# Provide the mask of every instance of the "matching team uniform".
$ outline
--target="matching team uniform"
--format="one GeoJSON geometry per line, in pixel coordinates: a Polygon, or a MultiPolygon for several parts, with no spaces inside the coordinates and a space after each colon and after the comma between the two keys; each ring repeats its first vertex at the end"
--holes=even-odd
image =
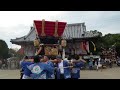
{"type": "MultiPolygon", "coordinates": [[[[52,72],[47,72],[47,78],[50,79],[55,79],[55,73],[54,75],[55,71],[54,68],[52,72]]],[[[47,64],[51,66],[53,69],[54,67],[54,63],[50,62],[52,61],[47,61],[47,64]]]]}
{"type": "Polygon", "coordinates": [[[48,64],[42,63],[44,62],[38,62],[40,63],[35,63],[31,65],[27,66],[26,70],[25,68],[25,73],[24,73],[27,80],[27,78],[30,79],[28,78],[35,79],[48,79],[47,73],[53,73],[54,69],[53,67],[48,64]]]}
{"type": "Polygon", "coordinates": [[[84,67],[84,63],[82,62],[77,62],[79,63],[74,63],[73,67],[71,71],[71,78],[74,79],[79,79],[80,77],[80,70],[83,65],[84,67]]]}
{"type": "Polygon", "coordinates": [[[34,63],[32,62],[23,61],[20,63],[21,67],[21,79],[23,79],[25,73],[25,69],[27,69],[27,65],[28,66],[32,64],[34,63]]]}
{"type": "MultiPolygon", "coordinates": [[[[63,65],[64,69],[63,67],[64,71],[63,76],[64,74],[63,78],[64,76],[64,79],[70,79],[71,77],[71,71],[69,67],[70,66],[68,62],[65,60],[63,60],[63,65]]],[[[57,69],[56,70],[56,75],[57,79],[62,79],[60,78],[61,72],[58,64],[56,64],[57,69]]]]}
{"type": "MultiPolygon", "coordinates": [[[[23,70],[23,72],[24,74],[22,79],[55,79],[55,74],[54,70],[55,72],[55,66],[56,68],[56,79],[61,79],[60,74],[61,76],[61,70],[60,72],[59,64],[56,64],[54,67],[54,63],[50,62],[52,61],[47,61],[47,63],[39,62],[40,63],[36,63],[24,61],[22,63],[21,61],[21,66],[23,70]]],[[[80,68],[85,64],[82,62],[74,63],[73,68],[71,69],[69,68],[70,64],[67,62],[69,61],[63,60],[64,73],[63,74],[64,79],[71,79],[69,78],[75,79],[79,79],[80,77],[80,68]]]]}

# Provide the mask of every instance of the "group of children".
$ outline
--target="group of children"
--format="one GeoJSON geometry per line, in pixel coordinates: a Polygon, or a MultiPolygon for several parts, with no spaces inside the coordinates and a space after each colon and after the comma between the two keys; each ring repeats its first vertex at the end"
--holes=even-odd
{"type": "Polygon", "coordinates": [[[29,60],[27,56],[23,59],[20,63],[22,69],[21,70],[21,79],[79,79],[80,77],[80,69],[86,62],[85,60],[79,59],[79,57],[78,55],[75,59],[71,60],[62,60],[62,57],[60,56],[56,56],[56,58],[52,59],[50,59],[46,56],[40,56],[36,55],[38,56],[34,56],[34,58],[30,60],[29,60]]]}

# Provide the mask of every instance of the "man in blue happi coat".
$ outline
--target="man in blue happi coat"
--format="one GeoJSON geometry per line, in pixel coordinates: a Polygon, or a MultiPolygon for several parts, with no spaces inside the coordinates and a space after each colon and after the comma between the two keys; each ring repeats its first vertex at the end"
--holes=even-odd
{"type": "Polygon", "coordinates": [[[80,71],[81,67],[83,67],[86,62],[85,60],[81,59],[80,60],[78,55],[77,57],[76,55],[75,60],[72,60],[72,64],[73,68],[71,70],[71,78],[74,79],[79,79],[80,77],[80,71]]]}
{"type": "Polygon", "coordinates": [[[68,61],[64,60],[63,61],[61,56],[57,56],[56,58],[58,62],[56,65],[57,69],[56,68],[57,79],[70,79],[71,78],[71,74],[70,65],[68,61]]]}
{"type": "MultiPolygon", "coordinates": [[[[43,62],[44,62],[54,68],[54,64],[54,60],[48,60],[50,59],[46,56],[43,57],[43,62]]],[[[55,79],[54,70],[53,68],[52,74],[51,72],[47,72],[47,78],[50,79],[55,79]]]]}
{"type": "Polygon", "coordinates": [[[27,79],[31,79],[29,78],[34,79],[49,79],[47,77],[47,73],[53,73],[54,68],[50,66],[50,65],[43,62],[40,62],[39,56],[35,56],[34,59],[34,64],[31,65],[26,68],[28,69],[25,69],[25,74],[24,78],[27,79]]]}
{"type": "Polygon", "coordinates": [[[92,70],[93,68],[93,57],[90,57],[89,64],[89,69],[92,70]]]}
{"type": "Polygon", "coordinates": [[[28,66],[34,63],[28,60],[28,56],[25,56],[21,62],[20,63],[21,69],[20,73],[21,71],[21,78],[19,79],[23,79],[23,78],[25,71],[25,70],[27,67],[28,66]]]}

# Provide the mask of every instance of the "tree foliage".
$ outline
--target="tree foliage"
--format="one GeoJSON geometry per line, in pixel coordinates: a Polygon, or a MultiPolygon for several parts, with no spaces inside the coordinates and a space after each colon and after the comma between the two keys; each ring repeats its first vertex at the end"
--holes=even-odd
{"type": "Polygon", "coordinates": [[[102,35],[102,33],[96,30],[90,30],[90,32],[92,32],[94,34],[98,34],[98,37],[101,37],[102,35]]]}
{"type": "Polygon", "coordinates": [[[15,49],[10,48],[9,51],[10,58],[11,57],[16,57],[20,60],[23,58],[24,54],[21,54],[15,49]]]}
{"type": "Polygon", "coordinates": [[[9,51],[7,43],[3,40],[0,40],[0,57],[1,59],[5,59],[8,58],[8,51],[9,51]]]}
{"type": "Polygon", "coordinates": [[[19,59],[23,58],[24,55],[21,55],[18,51],[17,53],[16,49],[12,49],[12,48],[9,49],[7,44],[4,40],[0,40],[0,59],[3,59],[1,60],[6,59],[12,57],[18,57],[19,59]]]}
{"type": "Polygon", "coordinates": [[[14,57],[15,55],[15,58],[17,54],[16,50],[15,50],[11,48],[9,50],[9,55],[10,57],[14,57]]]}
{"type": "MultiPolygon", "coordinates": [[[[96,38],[95,38],[91,40],[95,43],[96,49],[96,51],[93,51],[93,46],[90,42],[90,51],[94,53],[95,54],[100,54],[101,50],[101,47],[103,47],[107,49],[112,48],[113,44],[116,50],[118,55],[120,56],[119,53],[120,55],[120,34],[110,34],[110,33],[103,36],[101,36],[102,34],[103,33],[99,32],[99,36],[96,38]]],[[[95,31],[91,31],[95,33],[99,31],[96,30],[95,31]]]]}
{"type": "Polygon", "coordinates": [[[110,48],[114,45],[119,56],[120,50],[120,34],[108,34],[104,36],[103,41],[104,41],[104,45],[106,48],[110,48]]]}

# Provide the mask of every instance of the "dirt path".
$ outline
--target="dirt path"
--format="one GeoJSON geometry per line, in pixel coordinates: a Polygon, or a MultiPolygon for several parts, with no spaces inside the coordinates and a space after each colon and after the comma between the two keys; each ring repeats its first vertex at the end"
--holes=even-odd
{"type": "Polygon", "coordinates": [[[19,79],[20,75],[20,74],[19,70],[0,70],[0,79],[19,79]]]}
{"type": "Polygon", "coordinates": [[[101,73],[101,70],[97,71],[93,70],[95,71],[86,70],[82,70],[81,73],[81,79],[120,79],[120,67],[115,67],[113,68],[103,69],[101,73]]]}

